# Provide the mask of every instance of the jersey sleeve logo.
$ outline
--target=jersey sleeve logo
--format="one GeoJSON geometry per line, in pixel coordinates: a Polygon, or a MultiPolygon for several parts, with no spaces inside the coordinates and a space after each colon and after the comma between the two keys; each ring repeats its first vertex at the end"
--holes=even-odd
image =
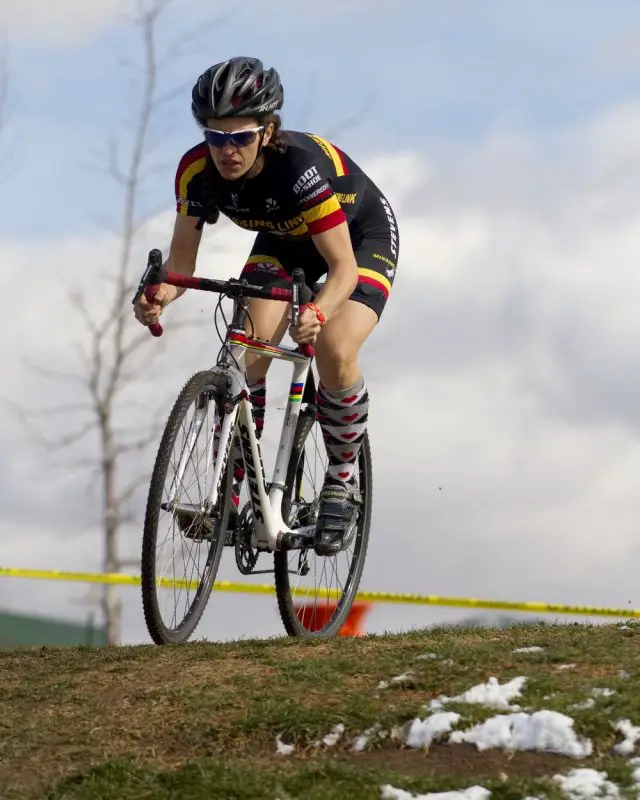
{"type": "Polygon", "coordinates": [[[322,176],[320,175],[316,166],[311,166],[297,179],[293,186],[294,194],[302,198],[315,185],[322,180],[322,176]]]}
{"type": "Polygon", "coordinates": [[[321,174],[316,166],[312,165],[305,170],[294,183],[293,190],[309,235],[313,236],[323,232],[343,222],[346,218],[341,206],[330,185],[328,179],[321,174]]]}
{"type": "Polygon", "coordinates": [[[200,187],[194,179],[202,173],[206,165],[206,155],[203,150],[202,146],[198,146],[185,153],[178,166],[175,179],[176,212],[181,215],[198,215],[198,211],[193,212],[189,210],[202,208],[202,199],[200,195],[200,187]]]}

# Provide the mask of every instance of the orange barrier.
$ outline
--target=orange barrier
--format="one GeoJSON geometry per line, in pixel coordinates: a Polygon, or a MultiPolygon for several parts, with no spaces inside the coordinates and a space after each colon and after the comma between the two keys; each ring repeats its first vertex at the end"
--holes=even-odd
{"type": "MultiPolygon", "coordinates": [[[[295,606],[297,616],[308,631],[315,631],[321,629],[328,621],[338,605],[332,601],[325,604],[307,605],[299,604],[295,606]]],[[[340,636],[364,636],[362,626],[364,618],[371,608],[372,602],[354,601],[350,611],[338,634],[340,636]]]]}

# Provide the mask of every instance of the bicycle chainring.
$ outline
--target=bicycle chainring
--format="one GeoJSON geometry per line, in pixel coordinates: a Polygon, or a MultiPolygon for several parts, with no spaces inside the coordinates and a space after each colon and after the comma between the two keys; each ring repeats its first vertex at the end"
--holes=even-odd
{"type": "Polygon", "coordinates": [[[251,504],[248,501],[243,508],[238,520],[235,536],[235,555],[236,565],[241,574],[247,575],[252,573],[255,568],[259,555],[259,551],[253,547],[252,539],[253,535],[253,524],[251,504]]]}

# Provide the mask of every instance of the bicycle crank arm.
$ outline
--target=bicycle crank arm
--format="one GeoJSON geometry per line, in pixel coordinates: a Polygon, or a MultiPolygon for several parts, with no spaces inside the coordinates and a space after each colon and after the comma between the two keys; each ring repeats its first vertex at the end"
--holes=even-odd
{"type": "Polygon", "coordinates": [[[160,504],[160,506],[164,511],[183,514],[184,515],[190,515],[193,517],[204,512],[204,509],[199,505],[185,503],[173,504],[166,502],[160,504]]]}
{"type": "Polygon", "coordinates": [[[287,551],[301,549],[305,547],[311,547],[313,542],[313,537],[315,530],[315,525],[310,526],[302,526],[294,531],[281,533],[279,537],[279,549],[287,551]]]}

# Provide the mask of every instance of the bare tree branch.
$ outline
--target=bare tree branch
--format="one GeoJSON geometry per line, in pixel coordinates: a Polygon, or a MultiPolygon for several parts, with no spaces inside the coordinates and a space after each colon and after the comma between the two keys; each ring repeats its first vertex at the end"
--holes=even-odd
{"type": "Polygon", "coordinates": [[[161,55],[161,61],[172,60],[192,51],[197,44],[199,39],[203,39],[207,40],[210,35],[210,31],[215,28],[218,29],[233,18],[233,13],[229,12],[225,14],[216,15],[207,21],[203,21],[196,26],[187,30],[173,40],[161,55]]]}
{"type": "Polygon", "coordinates": [[[91,419],[85,423],[76,430],[71,433],[52,439],[45,439],[47,449],[54,451],[66,449],[71,446],[78,444],[83,441],[91,433],[98,429],[98,425],[95,419],[91,419]]]}
{"type": "Polygon", "coordinates": [[[131,435],[131,438],[122,436],[120,442],[116,445],[115,452],[116,456],[119,456],[132,453],[139,453],[145,450],[150,446],[158,443],[162,429],[164,425],[164,419],[161,423],[157,423],[141,434],[135,437],[131,435]]]}
{"type": "Polygon", "coordinates": [[[9,64],[9,50],[8,37],[5,29],[0,29],[0,142],[2,146],[2,150],[0,156],[0,170],[2,170],[2,177],[6,177],[10,170],[10,157],[13,153],[14,149],[13,145],[9,141],[7,134],[9,126],[10,75],[9,64]]]}
{"type": "Polygon", "coordinates": [[[6,34],[2,33],[0,37],[0,134],[4,131],[7,123],[8,115],[9,83],[8,48],[6,34]]]}
{"type": "Polygon", "coordinates": [[[22,358],[21,360],[25,367],[41,377],[59,382],[70,383],[84,387],[87,381],[83,375],[76,373],[72,373],[54,369],[33,363],[28,358],[22,358]]]}
{"type": "MultiPolygon", "coordinates": [[[[64,449],[71,445],[80,443],[88,434],[97,429],[97,423],[95,419],[91,419],[71,432],[55,438],[47,437],[34,422],[34,417],[41,417],[47,414],[47,409],[32,410],[7,399],[3,399],[3,404],[26,428],[35,442],[41,447],[50,452],[64,449]]],[[[53,409],[54,414],[71,414],[77,407],[74,403],[67,406],[63,406],[53,409]]],[[[86,412],[86,406],[81,406],[82,410],[86,412]]]]}
{"type": "Polygon", "coordinates": [[[368,109],[370,109],[376,96],[374,91],[372,91],[364,98],[361,104],[360,109],[351,116],[343,120],[328,131],[326,135],[330,138],[334,138],[338,136],[346,130],[352,128],[361,122],[364,118],[368,109]]]}
{"type": "Polygon", "coordinates": [[[90,405],[86,403],[72,403],[42,408],[31,408],[27,409],[10,400],[2,399],[2,403],[10,410],[15,412],[19,409],[27,416],[32,418],[39,417],[48,417],[60,415],[67,416],[71,414],[84,413],[90,412],[92,409],[90,405]]]}
{"type": "Polygon", "coordinates": [[[302,93],[303,99],[298,111],[299,127],[303,130],[309,130],[310,126],[310,120],[312,104],[312,100],[314,93],[314,86],[317,81],[317,75],[310,75],[308,79],[306,91],[302,93]]]}

